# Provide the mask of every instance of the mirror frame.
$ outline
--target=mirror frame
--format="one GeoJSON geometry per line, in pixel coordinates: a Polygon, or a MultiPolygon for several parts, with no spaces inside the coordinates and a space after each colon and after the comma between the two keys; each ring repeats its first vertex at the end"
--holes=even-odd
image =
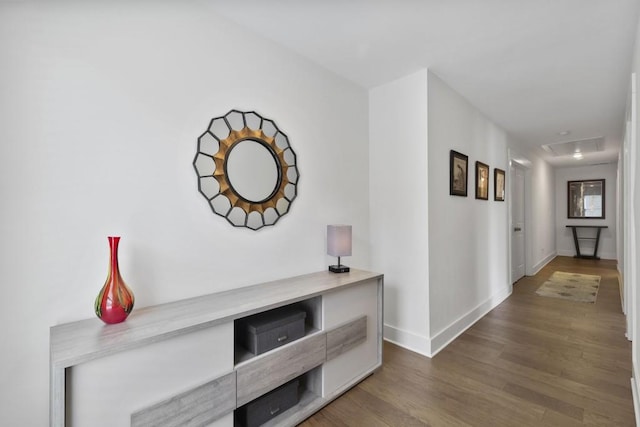
{"type": "Polygon", "coordinates": [[[605,191],[605,179],[591,179],[587,180],[576,180],[567,182],[567,219],[605,219],[605,208],[606,204],[605,191]],[[579,184],[584,184],[587,183],[600,183],[602,191],[601,196],[602,200],[601,201],[601,216],[578,216],[572,215],[572,199],[575,199],[572,192],[572,185],[579,184]]]}
{"type": "Polygon", "coordinates": [[[224,218],[235,227],[245,227],[256,230],[273,225],[289,211],[292,202],[297,196],[297,186],[299,179],[296,154],[290,146],[288,138],[272,120],[265,118],[253,111],[245,112],[233,109],[223,116],[212,118],[208,128],[198,139],[198,151],[193,161],[193,165],[198,176],[198,190],[207,200],[214,213],[224,218]],[[252,202],[241,195],[232,186],[227,173],[227,162],[229,154],[238,143],[249,140],[260,144],[270,152],[278,169],[278,180],[271,195],[259,202],[252,202]],[[217,193],[213,194],[206,189],[205,181],[214,179],[218,185],[217,193]]]}

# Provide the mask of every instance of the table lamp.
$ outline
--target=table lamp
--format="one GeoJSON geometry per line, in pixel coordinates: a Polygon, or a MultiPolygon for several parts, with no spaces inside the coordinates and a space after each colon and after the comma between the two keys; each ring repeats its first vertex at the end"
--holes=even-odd
{"type": "Polygon", "coordinates": [[[341,264],[340,257],[352,255],[352,225],[327,225],[327,254],[329,255],[338,257],[338,265],[330,265],[328,269],[334,273],[345,273],[350,271],[349,267],[341,264]]]}

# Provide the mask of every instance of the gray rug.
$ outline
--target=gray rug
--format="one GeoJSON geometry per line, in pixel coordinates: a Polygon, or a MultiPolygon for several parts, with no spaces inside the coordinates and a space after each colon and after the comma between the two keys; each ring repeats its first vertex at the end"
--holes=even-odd
{"type": "Polygon", "coordinates": [[[557,271],[535,292],[541,296],[559,298],[573,301],[589,303],[595,303],[601,278],[600,276],[571,273],[557,271]]]}

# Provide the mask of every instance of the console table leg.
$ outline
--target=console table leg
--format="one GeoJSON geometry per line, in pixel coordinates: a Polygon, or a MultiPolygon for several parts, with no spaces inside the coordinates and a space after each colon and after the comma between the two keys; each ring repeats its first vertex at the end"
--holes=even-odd
{"type": "Polygon", "coordinates": [[[575,227],[571,227],[574,241],[574,243],[576,251],[576,257],[579,258],[582,256],[580,251],[578,238],[577,233],[577,231],[575,227]]]}
{"type": "Polygon", "coordinates": [[[595,259],[599,259],[597,255],[599,243],[600,235],[602,229],[598,227],[597,231],[595,244],[594,253],[593,255],[595,259]]]}

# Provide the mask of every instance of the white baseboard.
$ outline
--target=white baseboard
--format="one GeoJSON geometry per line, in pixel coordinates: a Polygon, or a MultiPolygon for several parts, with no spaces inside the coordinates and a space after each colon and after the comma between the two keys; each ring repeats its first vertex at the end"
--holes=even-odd
{"type": "Polygon", "coordinates": [[[557,253],[558,256],[567,256],[571,257],[575,256],[575,250],[558,250],[557,253]]]}
{"type": "Polygon", "coordinates": [[[552,252],[545,257],[531,268],[531,274],[527,274],[530,276],[534,276],[535,275],[550,262],[557,256],[561,254],[560,253],[554,252],[552,252]]]}
{"type": "Polygon", "coordinates": [[[631,380],[632,396],[636,421],[636,425],[640,427],[640,401],[638,393],[638,387],[634,376],[630,379],[631,380]]]}
{"type": "Polygon", "coordinates": [[[602,252],[601,254],[599,250],[598,256],[602,259],[611,260],[616,260],[617,262],[617,254],[614,252],[602,252]]]}
{"type": "Polygon", "coordinates": [[[430,343],[431,353],[430,357],[434,357],[437,353],[443,349],[456,338],[484,316],[490,311],[506,299],[513,292],[513,287],[510,285],[503,290],[489,298],[470,311],[453,322],[447,327],[433,337],[430,343]]]}
{"type": "Polygon", "coordinates": [[[627,314],[625,297],[624,294],[624,285],[625,287],[623,273],[618,267],[618,285],[620,297],[622,311],[625,316],[625,323],[627,314]]]}
{"type": "MultiPolygon", "coordinates": [[[[598,255],[601,259],[612,260],[617,260],[617,255],[614,253],[606,252],[602,252],[598,251],[598,255]]],[[[567,256],[574,257],[576,253],[575,254],[575,250],[558,250],[556,255],[563,256],[567,256]]],[[[584,254],[588,255],[592,255],[593,251],[592,248],[583,253],[584,256],[584,254]]]]}
{"type": "Polygon", "coordinates": [[[386,324],[384,326],[384,333],[383,335],[385,340],[404,348],[431,358],[430,343],[427,337],[411,332],[386,324]]]}

